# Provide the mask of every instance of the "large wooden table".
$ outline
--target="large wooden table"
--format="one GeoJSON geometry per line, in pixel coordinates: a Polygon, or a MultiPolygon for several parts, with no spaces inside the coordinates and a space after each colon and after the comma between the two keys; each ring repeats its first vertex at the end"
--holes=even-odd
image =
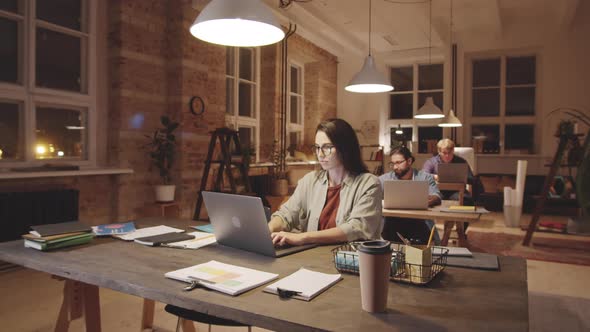
{"type": "Polygon", "coordinates": [[[382,213],[383,217],[390,217],[407,218],[427,220],[437,220],[444,221],[444,232],[441,244],[446,246],[448,242],[453,225],[455,225],[458,234],[459,246],[463,247],[467,247],[467,240],[464,229],[464,222],[476,222],[480,220],[482,213],[464,213],[442,212],[441,209],[453,205],[459,205],[459,201],[445,200],[441,203],[443,204],[425,210],[411,209],[387,209],[383,208],[382,213]]]}
{"type": "Polygon", "coordinates": [[[100,331],[100,319],[98,289],[102,287],[190,309],[276,331],[467,331],[528,331],[528,310],[526,261],[520,258],[500,257],[500,271],[447,268],[426,287],[395,283],[390,283],[388,308],[386,313],[370,314],[361,309],[359,277],[354,275],[344,274],[344,279],[310,302],[292,299],[283,302],[277,296],[262,292],[262,286],[236,297],[198,288],[188,293],[181,290],[186,284],[163,277],[165,272],[209,261],[213,259],[226,263],[277,273],[283,278],[303,266],[320,272],[336,273],[330,249],[334,246],[324,246],[276,259],[218,245],[214,245],[196,250],[186,250],[147,246],[110,239],[94,239],[91,244],[49,252],[42,252],[23,247],[22,240],[0,243],[0,259],[78,282],[84,287],[87,331],[100,331]]]}

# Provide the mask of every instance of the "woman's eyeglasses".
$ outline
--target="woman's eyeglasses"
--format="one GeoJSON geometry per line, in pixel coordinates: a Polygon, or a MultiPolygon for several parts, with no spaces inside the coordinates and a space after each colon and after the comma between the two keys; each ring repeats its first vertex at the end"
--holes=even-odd
{"type": "Polygon", "coordinates": [[[393,162],[389,162],[388,164],[390,169],[392,169],[396,166],[400,166],[401,165],[407,161],[407,159],[404,159],[404,160],[393,162]]]}
{"type": "Polygon", "coordinates": [[[333,150],[335,147],[332,145],[330,145],[326,144],[321,146],[313,144],[311,148],[313,152],[319,155],[320,151],[321,151],[324,156],[329,156],[332,154],[333,150]]]}

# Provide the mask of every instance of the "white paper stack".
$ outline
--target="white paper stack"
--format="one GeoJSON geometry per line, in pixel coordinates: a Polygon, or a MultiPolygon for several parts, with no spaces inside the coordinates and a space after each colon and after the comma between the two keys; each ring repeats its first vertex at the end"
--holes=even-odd
{"type": "Polygon", "coordinates": [[[328,274],[314,271],[303,268],[300,268],[299,270],[284,278],[264,288],[265,292],[276,294],[278,293],[277,288],[298,292],[298,294],[293,296],[293,298],[309,301],[322,292],[329,288],[342,279],[341,274],[328,274]]]}

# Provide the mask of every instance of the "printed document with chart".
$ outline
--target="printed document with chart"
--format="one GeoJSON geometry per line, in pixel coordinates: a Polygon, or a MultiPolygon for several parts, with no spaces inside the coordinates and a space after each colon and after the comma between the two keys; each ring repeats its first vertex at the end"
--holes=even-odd
{"type": "Polygon", "coordinates": [[[235,296],[273,280],[278,278],[278,274],[270,273],[228,264],[223,263],[213,260],[208,262],[169,272],[164,275],[168,278],[188,282],[198,281],[202,286],[228,294],[235,296]]]}

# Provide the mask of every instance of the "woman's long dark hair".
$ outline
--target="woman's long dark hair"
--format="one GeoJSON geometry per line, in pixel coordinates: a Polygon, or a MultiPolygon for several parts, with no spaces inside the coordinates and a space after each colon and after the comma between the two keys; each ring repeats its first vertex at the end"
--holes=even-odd
{"type": "Polygon", "coordinates": [[[345,121],[341,119],[334,118],[323,121],[317,126],[316,132],[321,131],[325,133],[337,150],[337,154],[346,171],[353,175],[357,175],[368,171],[366,166],[362,160],[360,148],[357,136],[351,125],[345,121]]]}

